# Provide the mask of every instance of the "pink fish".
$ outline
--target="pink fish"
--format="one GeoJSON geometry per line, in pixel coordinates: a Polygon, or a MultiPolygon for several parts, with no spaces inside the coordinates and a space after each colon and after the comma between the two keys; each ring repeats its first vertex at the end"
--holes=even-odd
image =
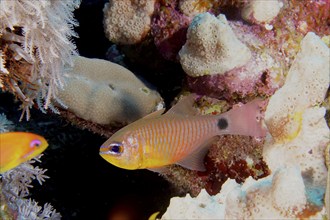
{"type": "Polygon", "coordinates": [[[211,140],[218,135],[231,134],[254,136],[265,136],[265,131],[262,127],[258,117],[260,111],[257,100],[219,115],[198,115],[193,107],[194,100],[192,95],[184,98],[163,115],[164,109],[160,110],[132,123],[118,131],[103,144],[100,149],[100,155],[110,163],[121,168],[132,170],[137,169],[148,169],[161,172],[164,167],[171,164],[178,164],[188,169],[195,170],[204,171],[203,159],[208,150],[209,144],[211,140]]]}

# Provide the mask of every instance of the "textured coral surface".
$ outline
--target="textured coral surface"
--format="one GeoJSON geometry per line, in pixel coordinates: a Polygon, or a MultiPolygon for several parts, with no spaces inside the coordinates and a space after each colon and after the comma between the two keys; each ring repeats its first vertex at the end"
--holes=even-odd
{"type": "MultiPolygon", "coordinates": [[[[175,198],[162,219],[170,219],[173,213],[180,213],[178,218],[188,218],[192,216],[196,218],[207,218],[210,212],[201,207],[199,212],[195,211],[186,213],[181,211],[199,202],[205,202],[210,206],[218,206],[214,209],[223,210],[216,213],[217,218],[235,219],[248,218],[267,218],[271,216],[277,218],[320,218],[326,214],[325,199],[327,192],[328,171],[326,165],[329,155],[326,149],[330,142],[329,135],[329,128],[324,117],[326,108],[319,106],[325,97],[330,82],[329,65],[330,50],[322,40],[313,33],[308,33],[301,42],[300,50],[290,68],[284,84],[269,100],[265,114],[265,121],[269,132],[264,143],[260,143],[260,147],[253,147],[253,154],[260,152],[263,164],[267,166],[267,172],[263,172],[258,180],[252,178],[254,173],[238,172],[230,177],[237,182],[228,180],[224,185],[220,184],[223,188],[217,196],[217,200],[207,201],[210,197],[192,199],[186,198],[175,198]],[[176,202],[185,202],[181,209],[173,206],[176,202]],[[242,180],[236,177],[247,178],[242,180]]],[[[235,154],[236,164],[238,156],[242,154],[246,148],[241,147],[238,154],[231,150],[229,154],[224,151],[214,157],[228,159],[231,154],[235,154]]],[[[224,143],[230,143],[230,147],[223,143],[220,145],[227,149],[234,146],[234,142],[228,140],[224,143]]],[[[240,166],[240,171],[247,169],[243,162],[240,166]]],[[[235,171],[235,167],[229,167],[229,174],[235,171]]],[[[212,149],[208,156],[212,157],[216,150],[212,149]]],[[[211,190],[205,184],[206,191],[213,195],[211,190]]],[[[221,173],[215,172],[211,176],[215,177],[221,173]]],[[[192,193],[196,193],[195,188],[191,187],[192,193]]],[[[204,180],[195,179],[200,183],[204,180]]],[[[187,183],[187,186],[196,185],[187,183]]],[[[253,160],[249,158],[246,162],[253,160]]],[[[243,138],[238,138],[241,142],[243,138]]],[[[251,146],[251,142],[246,144],[251,146]]]]}
{"type": "Polygon", "coordinates": [[[134,44],[140,42],[147,34],[150,29],[151,18],[154,8],[155,0],[122,0],[120,1],[112,0],[106,3],[104,9],[104,24],[106,36],[110,39],[109,40],[115,43],[130,44],[134,44]]]}

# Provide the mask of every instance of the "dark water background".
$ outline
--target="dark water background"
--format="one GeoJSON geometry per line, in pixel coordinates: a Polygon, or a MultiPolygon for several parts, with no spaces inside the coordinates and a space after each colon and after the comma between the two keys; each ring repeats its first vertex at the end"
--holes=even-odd
{"type": "Polygon", "coordinates": [[[114,219],[111,215],[120,212],[129,213],[131,219],[147,219],[153,212],[160,211],[164,212],[169,203],[170,197],[174,195],[174,191],[170,184],[157,174],[147,170],[128,171],[114,167],[99,156],[99,147],[107,139],[86,130],[80,130],[57,116],[42,113],[37,110],[32,110],[32,119],[28,122],[18,122],[20,114],[17,104],[13,103],[13,96],[9,94],[0,93],[0,112],[6,114],[8,119],[14,122],[16,130],[23,131],[28,131],[43,135],[49,141],[49,145],[41,159],[42,163],[37,165],[47,170],[46,174],[50,177],[41,187],[35,180],[34,188],[30,190],[32,196],[41,206],[45,203],[51,203],[57,211],[61,213],[63,219],[114,219]]]}

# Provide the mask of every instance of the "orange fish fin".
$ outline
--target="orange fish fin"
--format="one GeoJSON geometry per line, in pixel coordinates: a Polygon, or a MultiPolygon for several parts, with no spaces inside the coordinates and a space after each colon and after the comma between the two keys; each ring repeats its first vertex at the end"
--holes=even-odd
{"type": "Polygon", "coordinates": [[[168,171],[168,166],[164,166],[162,167],[152,168],[148,168],[148,170],[159,173],[160,174],[162,174],[168,171]]]}
{"type": "Polygon", "coordinates": [[[169,115],[172,114],[177,114],[185,116],[192,116],[197,115],[198,111],[193,106],[194,102],[194,95],[191,94],[180,99],[173,107],[168,110],[165,114],[169,115]]]}
{"type": "Polygon", "coordinates": [[[209,148],[214,140],[218,138],[217,136],[210,139],[197,148],[197,149],[190,154],[188,156],[176,163],[177,164],[188,169],[193,170],[202,171],[206,171],[204,164],[204,158],[207,153],[209,148]]]}
{"type": "Polygon", "coordinates": [[[165,108],[158,110],[149,114],[144,117],[143,118],[143,119],[147,119],[156,118],[163,114],[165,110],[165,108]]]}

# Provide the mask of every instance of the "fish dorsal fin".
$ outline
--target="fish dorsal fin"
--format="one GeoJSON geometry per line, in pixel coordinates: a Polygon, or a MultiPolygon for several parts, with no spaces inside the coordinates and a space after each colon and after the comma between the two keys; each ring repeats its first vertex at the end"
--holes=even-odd
{"type": "Polygon", "coordinates": [[[163,114],[165,110],[165,108],[158,110],[149,114],[144,117],[143,118],[143,119],[147,119],[156,118],[163,114]]]}
{"type": "Polygon", "coordinates": [[[204,158],[208,151],[208,150],[211,145],[211,143],[218,137],[215,137],[210,139],[197,148],[196,150],[186,157],[178,162],[176,163],[179,165],[188,169],[193,170],[202,171],[206,171],[204,164],[204,158]]]}
{"type": "Polygon", "coordinates": [[[192,116],[197,115],[198,112],[197,111],[193,106],[194,102],[195,102],[192,94],[191,94],[180,99],[173,107],[168,110],[165,114],[169,115],[172,114],[177,114],[185,116],[192,116]]]}

